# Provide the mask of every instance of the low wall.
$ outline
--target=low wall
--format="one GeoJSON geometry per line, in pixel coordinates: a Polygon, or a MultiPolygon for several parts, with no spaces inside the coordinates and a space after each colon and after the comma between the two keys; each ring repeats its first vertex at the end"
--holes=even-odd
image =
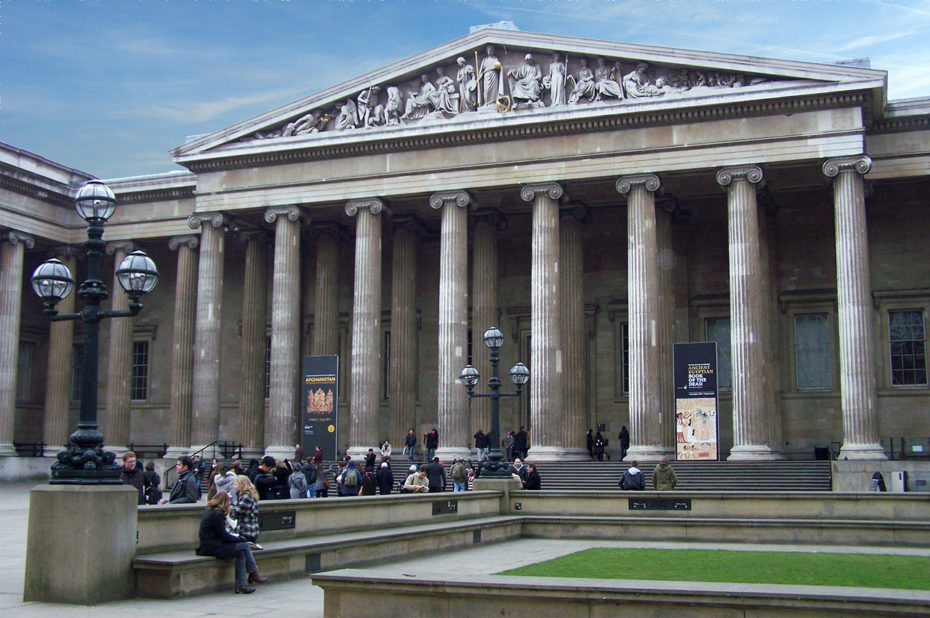
{"type": "Polygon", "coordinates": [[[0,482],[47,481],[49,477],[51,465],[57,460],[53,457],[17,457],[0,457],[0,482]]]}
{"type": "MultiPolygon", "coordinates": [[[[895,473],[905,471],[910,476],[917,474],[930,475],[930,460],[896,460],[874,461],[846,460],[835,460],[832,464],[833,491],[848,492],[867,491],[869,487],[873,473],[877,471],[882,473],[888,491],[892,493],[892,477],[895,473]]],[[[916,494],[914,484],[910,483],[910,487],[905,490],[916,494]]],[[[924,491],[930,490],[929,485],[924,491]]]]}

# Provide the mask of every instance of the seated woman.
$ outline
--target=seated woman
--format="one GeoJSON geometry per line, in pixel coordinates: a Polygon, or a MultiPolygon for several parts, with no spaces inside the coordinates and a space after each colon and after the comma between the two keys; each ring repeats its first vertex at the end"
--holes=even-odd
{"type": "Polygon", "coordinates": [[[257,542],[259,532],[258,511],[258,492],[247,476],[240,475],[235,478],[234,484],[238,499],[233,507],[233,517],[238,521],[237,530],[239,537],[249,542],[251,549],[260,550],[264,549],[257,542]]]}
{"type": "Polygon", "coordinates": [[[235,593],[251,594],[256,589],[248,587],[246,583],[265,583],[267,579],[261,577],[247,542],[229,533],[226,529],[226,518],[231,509],[229,495],[221,490],[208,503],[202,514],[199,533],[200,545],[195,552],[199,555],[212,556],[219,558],[236,558],[236,572],[235,593]]]}

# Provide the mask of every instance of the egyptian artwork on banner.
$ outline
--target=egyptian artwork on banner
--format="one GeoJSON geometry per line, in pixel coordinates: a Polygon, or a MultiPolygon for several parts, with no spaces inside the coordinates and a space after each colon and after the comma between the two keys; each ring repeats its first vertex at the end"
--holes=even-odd
{"type": "Polygon", "coordinates": [[[304,358],[304,368],[301,400],[302,404],[301,447],[305,453],[313,453],[318,445],[323,451],[325,459],[332,460],[336,459],[338,426],[338,356],[332,356],[308,356],[304,358]]]}
{"type": "Polygon", "coordinates": [[[715,341],[698,343],[674,344],[676,454],[677,460],[701,460],[716,461],[718,456],[717,373],[717,350],[715,341]]]}

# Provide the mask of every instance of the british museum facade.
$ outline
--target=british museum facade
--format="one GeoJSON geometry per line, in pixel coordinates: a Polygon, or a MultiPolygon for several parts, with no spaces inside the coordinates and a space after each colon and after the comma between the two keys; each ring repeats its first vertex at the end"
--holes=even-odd
{"type": "MultiPolygon", "coordinates": [[[[502,371],[522,360],[532,374],[523,396],[501,399],[501,431],[527,427],[535,460],[585,456],[585,429],[602,425],[613,441],[623,424],[631,431],[630,457],[649,460],[674,453],[683,435],[674,402],[673,344],[715,341],[720,459],[800,459],[835,444],[842,459],[882,459],[889,439],[930,435],[925,339],[930,300],[930,99],[888,102],[886,72],[858,64],[814,64],[495,30],[482,30],[177,147],[171,154],[184,172],[106,180],[120,204],[106,228],[105,276],[130,251],[142,247],[158,265],[162,277],[139,317],[103,324],[100,345],[99,420],[109,448],[165,443],[175,455],[221,439],[242,443],[248,453],[292,454],[302,435],[304,356],[339,357],[334,437],[340,451],[359,452],[388,437],[399,451],[406,431],[440,430],[440,455],[464,453],[477,429],[491,429],[488,399],[469,399],[457,376],[467,363],[479,369],[481,393],[491,368],[481,334],[494,324],[503,332],[502,371]]],[[[37,264],[55,255],[82,278],[85,226],[70,202],[90,175],[4,144],[0,150],[0,332],[0,455],[14,453],[14,443],[41,443],[51,455],[65,444],[77,418],[82,325],[48,320],[28,281],[37,264]]],[[[74,294],[58,310],[74,311],[74,294]]]]}

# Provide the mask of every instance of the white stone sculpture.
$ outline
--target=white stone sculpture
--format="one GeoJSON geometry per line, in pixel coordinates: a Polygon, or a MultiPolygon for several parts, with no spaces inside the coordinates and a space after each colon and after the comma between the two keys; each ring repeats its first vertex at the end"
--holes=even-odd
{"type": "Polygon", "coordinates": [[[386,126],[391,126],[400,124],[400,120],[403,110],[403,101],[399,87],[391,86],[387,88],[388,100],[384,107],[383,113],[386,126]]]}
{"type": "Polygon", "coordinates": [[[501,64],[494,54],[494,46],[488,45],[485,50],[487,55],[482,61],[479,69],[478,79],[481,86],[480,91],[481,96],[479,102],[479,106],[487,106],[491,105],[496,106],[499,94],[499,78],[501,71],[501,64]]]}
{"type": "Polygon", "coordinates": [[[542,90],[542,72],[538,64],[534,63],[532,54],[528,53],[524,56],[524,61],[518,68],[508,72],[508,78],[511,96],[515,104],[522,103],[534,107],[540,107],[544,105],[541,100],[542,90]]]}
{"type": "Polygon", "coordinates": [[[587,65],[587,60],[581,57],[580,62],[581,66],[571,94],[569,98],[569,104],[575,104],[582,98],[590,102],[594,100],[597,94],[593,72],[587,65]]]}
{"type": "Polygon", "coordinates": [[[636,65],[634,70],[623,77],[623,88],[628,98],[643,98],[657,96],[663,94],[663,90],[655,85],[654,81],[647,71],[648,67],[647,63],[641,62],[636,65]]]}
{"type": "Polygon", "coordinates": [[[422,74],[420,77],[420,88],[419,92],[413,91],[409,91],[404,113],[401,117],[402,120],[415,120],[423,118],[429,113],[431,104],[431,99],[436,91],[436,87],[429,81],[428,75],[422,74]]]}
{"type": "Polygon", "coordinates": [[[566,92],[567,64],[562,60],[562,56],[559,52],[555,52],[553,57],[553,61],[549,66],[549,74],[543,78],[543,86],[550,91],[550,106],[558,106],[566,104],[566,92]]]}
{"type": "Polygon", "coordinates": [[[595,100],[601,100],[604,98],[614,98],[623,99],[623,93],[620,84],[617,80],[618,75],[615,67],[607,66],[604,58],[597,58],[597,66],[595,70],[595,87],[596,93],[595,100]]]}
{"type": "Polygon", "coordinates": [[[357,106],[353,100],[350,98],[345,100],[344,104],[339,109],[336,121],[336,129],[341,130],[356,129],[359,124],[359,120],[357,106]]]}
{"type": "Polygon", "coordinates": [[[456,61],[458,68],[456,79],[458,84],[459,102],[459,112],[475,111],[477,104],[477,83],[475,67],[471,65],[462,57],[458,57],[456,61]]]}

